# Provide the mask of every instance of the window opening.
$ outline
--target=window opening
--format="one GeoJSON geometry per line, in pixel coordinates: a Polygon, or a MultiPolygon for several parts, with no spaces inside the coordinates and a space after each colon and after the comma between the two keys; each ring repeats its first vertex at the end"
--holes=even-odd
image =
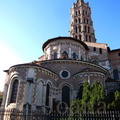
{"type": "Polygon", "coordinates": [[[57,52],[55,52],[54,55],[54,59],[57,59],[57,52]]]}
{"type": "Polygon", "coordinates": [[[119,80],[119,74],[117,69],[116,69],[114,70],[113,71],[113,75],[115,80],[119,80]]]}
{"type": "Polygon", "coordinates": [[[76,25],[77,23],[77,18],[76,20],[76,25]]]}
{"type": "Polygon", "coordinates": [[[85,25],[85,32],[87,31],[86,28],[87,29],[85,25]]]}
{"type": "Polygon", "coordinates": [[[73,53],[73,59],[77,59],[77,57],[76,53],[73,53]]]}
{"type": "Polygon", "coordinates": [[[86,34],[86,41],[88,41],[88,36],[86,34]]]}
{"type": "Polygon", "coordinates": [[[82,36],[80,34],[79,36],[79,40],[82,40],[82,36]]]}
{"type": "Polygon", "coordinates": [[[81,23],[81,19],[79,17],[79,23],[81,23]]]}
{"type": "Polygon", "coordinates": [[[87,23],[88,25],[89,21],[87,18],[87,23]]]}
{"type": "Polygon", "coordinates": [[[64,59],[68,58],[68,54],[65,50],[63,53],[63,57],[64,59]]]}
{"type": "Polygon", "coordinates": [[[76,14],[77,16],[77,12],[76,10],[76,14]]]}
{"type": "Polygon", "coordinates": [[[63,86],[63,88],[62,88],[62,102],[63,102],[62,107],[63,109],[65,109],[65,107],[70,106],[70,90],[68,86],[63,86]],[[64,103],[66,103],[64,104],[64,103]],[[67,104],[65,105],[65,104],[67,104]],[[66,105],[68,105],[66,106],[66,105]]]}
{"type": "Polygon", "coordinates": [[[47,84],[46,93],[46,106],[49,106],[49,102],[50,92],[50,86],[51,85],[47,84]]]}
{"type": "Polygon", "coordinates": [[[79,88],[77,95],[77,99],[81,100],[82,98],[83,91],[83,87],[82,84],[79,88]]]}
{"type": "Polygon", "coordinates": [[[75,37],[77,40],[77,35],[75,37]]]}
{"type": "Polygon", "coordinates": [[[76,26],[75,31],[77,34],[77,28],[76,26]]]}
{"type": "Polygon", "coordinates": [[[79,32],[81,32],[81,26],[79,26],[79,32]]]}
{"type": "Polygon", "coordinates": [[[96,51],[96,47],[94,47],[93,50],[96,51]]]}
{"type": "Polygon", "coordinates": [[[13,82],[12,91],[10,103],[16,103],[17,96],[18,88],[18,83],[19,83],[17,79],[13,82]]]}
{"type": "Polygon", "coordinates": [[[91,42],[91,36],[89,36],[89,42],[91,42]]]}
{"type": "Polygon", "coordinates": [[[88,33],[90,33],[90,27],[88,27],[88,33]]]}
{"type": "Polygon", "coordinates": [[[99,51],[101,55],[102,53],[102,49],[100,47],[99,51]]]}

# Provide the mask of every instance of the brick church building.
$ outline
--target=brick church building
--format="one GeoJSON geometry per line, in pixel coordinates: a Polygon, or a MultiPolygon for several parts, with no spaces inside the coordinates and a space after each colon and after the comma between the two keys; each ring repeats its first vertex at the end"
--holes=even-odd
{"type": "Polygon", "coordinates": [[[88,81],[91,85],[95,80],[99,81],[101,85],[103,85],[106,91],[106,95],[116,90],[120,90],[120,49],[111,50],[106,44],[101,43],[97,43],[95,36],[93,25],[93,22],[91,18],[91,10],[88,3],[86,3],[82,0],[77,0],[73,5],[70,11],[71,20],[70,25],[70,37],[58,37],[50,39],[45,42],[42,47],[44,54],[38,58],[38,61],[34,61],[30,63],[23,64],[19,64],[12,66],[7,70],[5,70],[6,74],[6,77],[4,89],[2,107],[5,109],[10,109],[14,108],[19,110],[28,109],[37,110],[43,108],[41,107],[48,108],[52,108],[57,103],[63,102],[69,106],[72,99],[76,99],[78,91],[80,90],[82,91],[84,81],[88,81]]]}

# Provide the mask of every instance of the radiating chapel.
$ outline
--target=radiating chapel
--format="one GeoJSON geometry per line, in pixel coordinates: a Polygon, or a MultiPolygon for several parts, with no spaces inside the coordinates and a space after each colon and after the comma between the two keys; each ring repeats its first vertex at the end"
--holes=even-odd
{"type": "MultiPolygon", "coordinates": [[[[30,63],[13,65],[9,69],[4,71],[7,74],[6,77],[3,96],[2,108],[9,109],[13,109],[25,110],[29,109],[34,110],[38,110],[42,108],[42,107],[47,108],[55,108],[56,105],[60,103],[64,103],[69,107],[71,100],[76,99],[78,94],[78,91],[82,93],[83,88],[83,84],[86,80],[91,84],[97,80],[102,85],[103,85],[106,91],[106,95],[116,90],[120,90],[120,49],[111,50],[106,44],[101,43],[97,43],[93,26],[93,22],[91,16],[91,8],[89,7],[89,3],[85,3],[84,0],[76,0],[71,9],[70,10],[70,14],[71,18],[70,23],[70,32],[69,30],[70,36],[68,37],[58,37],[49,39],[43,44],[42,49],[44,54],[38,58],[38,61],[34,61],[30,63]]],[[[61,104],[61,108],[63,107],[61,104]]]]}

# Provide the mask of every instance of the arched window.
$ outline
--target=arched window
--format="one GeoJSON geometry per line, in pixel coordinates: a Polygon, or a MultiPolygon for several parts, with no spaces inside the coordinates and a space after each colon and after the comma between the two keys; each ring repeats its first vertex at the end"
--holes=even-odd
{"type": "Polygon", "coordinates": [[[84,15],[84,9],[82,14],[84,15]]]}
{"type": "Polygon", "coordinates": [[[88,33],[90,33],[90,27],[88,27],[88,33]]]}
{"type": "MultiPolygon", "coordinates": [[[[68,86],[63,86],[62,91],[62,102],[66,103],[69,107],[70,105],[70,90],[68,86]]],[[[64,104],[62,104],[62,108],[68,107],[64,104]]]]}
{"type": "Polygon", "coordinates": [[[57,59],[57,52],[55,52],[54,55],[54,59],[57,59]]]}
{"type": "Polygon", "coordinates": [[[84,31],[86,32],[87,31],[87,27],[85,25],[84,27],[84,31]]]}
{"type": "Polygon", "coordinates": [[[75,27],[75,31],[77,34],[77,27],[75,27]]]}
{"type": "Polygon", "coordinates": [[[102,53],[102,48],[99,48],[99,51],[101,55],[102,53]]]}
{"type": "Polygon", "coordinates": [[[62,55],[64,59],[68,58],[68,54],[65,50],[62,55]]]}
{"type": "Polygon", "coordinates": [[[86,41],[88,41],[88,36],[86,34],[86,41]]]}
{"type": "Polygon", "coordinates": [[[116,69],[114,70],[113,71],[113,75],[115,80],[119,80],[119,74],[117,69],[116,69]]]}
{"type": "Polygon", "coordinates": [[[81,32],[81,26],[79,26],[79,32],[81,32]]]}
{"type": "Polygon", "coordinates": [[[77,16],[77,12],[76,10],[76,14],[77,16]]]}
{"type": "Polygon", "coordinates": [[[88,25],[89,21],[87,18],[87,23],[88,25]]]}
{"type": "Polygon", "coordinates": [[[84,23],[86,23],[86,19],[84,17],[84,23]]]}
{"type": "Polygon", "coordinates": [[[79,36],[79,40],[82,40],[82,36],[80,34],[79,36]]]}
{"type": "Polygon", "coordinates": [[[79,16],[80,14],[80,10],[78,10],[79,16]]]}
{"type": "Polygon", "coordinates": [[[16,103],[17,96],[18,88],[18,83],[19,83],[17,79],[15,79],[15,81],[13,83],[12,90],[10,103],[16,103]]]}
{"type": "Polygon", "coordinates": [[[75,35],[76,40],[77,39],[77,35],[75,35]]]}
{"type": "Polygon", "coordinates": [[[94,47],[93,50],[96,51],[96,47],[94,47]]]}
{"type": "Polygon", "coordinates": [[[82,84],[79,88],[77,95],[77,99],[82,99],[83,90],[83,86],[82,84]]]}
{"type": "Polygon", "coordinates": [[[82,62],[84,60],[82,54],[81,57],[82,62]]]}
{"type": "Polygon", "coordinates": [[[81,23],[81,19],[79,17],[79,23],[81,23]]]}
{"type": "Polygon", "coordinates": [[[50,92],[50,86],[51,85],[47,84],[46,93],[46,106],[49,106],[49,102],[50,92]]]}
{"type": "Polygon", "coordinates": [[[77,19],[75,20],[76,22],[77,25],[77,19]]]}
{"type": "Polygon", "coordinates": [[[89,42],[91,42],[91,36],[89,36],[89,42]]]}
{"type": "Polygon", "coordinates": [[[73,53],[73,59],[77,59],[77,57],[76,53],[73,53]]]}

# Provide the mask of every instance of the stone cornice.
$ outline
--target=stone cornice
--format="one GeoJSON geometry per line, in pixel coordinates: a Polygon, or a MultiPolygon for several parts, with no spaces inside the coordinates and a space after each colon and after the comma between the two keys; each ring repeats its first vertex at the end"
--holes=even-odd
{"type": "Polygon", "coordinates": [[[44,43],[42,47],[42,48],[44,52],[44,48],[49,44],[54,41],[61,41],[61,39],[70,40],[75,41],[73,42],[77,42],[83,45],[86,50],[89,50],[88,46],[83,42],[71,37],[58,37],[50,39],[44,43]]]}
{"type": "Polygon", "coordinates": [[[27,65],[18,65],[20,66],[16,65],[18,66],[14,66],[9,69],[9,74],[12,72],[20,70],[25,70],[26,68],[26,70],[30,68],[33,68],[37,71],[35,72],[39,72],[47,75],[50,76],[56,80],[60,79],[59,78],[59,75],[58,75],[52,71],[48,69],[41,66],[37,66],[27,65]]]}
{"type": "Polygon", "coordinates": [[[40,64],[44,66],[44,64],[48,64],[59,63],[72,64],[70,63],[75,64],[79,64],[77,65],[81,64],[82,66],[91,67],[99,70],[108,75],[110,74],[108,70],[99,65],[86,61],[77,60],[69,59],[58,59],[54,60],[47,60],[39,62],[42,63],[40,64]]]}

